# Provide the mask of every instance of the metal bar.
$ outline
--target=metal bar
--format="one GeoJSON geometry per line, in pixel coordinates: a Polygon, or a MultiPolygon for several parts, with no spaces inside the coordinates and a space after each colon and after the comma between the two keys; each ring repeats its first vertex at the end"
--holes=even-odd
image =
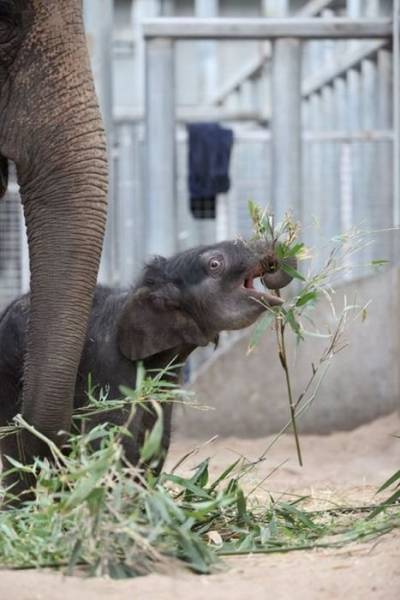
{"type": "Polygon", "coordinates": [[[301,95],[300,91],[301,79],[301,41],[294,39],[280,40],[274,41],[272,63],[272,100],[273,112],[271,121],[272,143],[271,147],[272,195],[274,211],[278,219],[290,208],[295,216],[299,219],[301,211],[302,170],[301,165],[301,95]]]}
{"type": "MultiPolygon", "coordinates": [[[[218,42],[215,40],[202,40],[195,44],[197,50],[198,62],[199,67],[197,71],[198,89],[198,99],[202,102],[207,101],[213,93],[217,86],[218,72],[217,50],[218,42]]],[[[196,229],[198,243],[206,245],[212,244],[216,242],[216,219],[207,218],[195,221],[193,218],[192,223],[193,229],[196,229]]],[[[217,0],[195,0],[194,5],[196,19],[201,19],[205,18],[214,20],[218,15],[219,6],[217,0]]]]}
{"type": "MultiPolygon", "coordinates": [[[[392,68],[392,54],[389,50],[383,49],[378,53],[377,68],[377,93],[378,97],[377,116],[377,127],[389,129],[393,127],[393,91],[392,68]]],[[[376,166],[377,172],[376,180],[379,182],[379,201],[382,206],[382,211],[386,216],[386,222],[384,227],[393,227],[393,207],[394,203],[393,188],[393,170],[394,166],[393,161],[393,153],[394,145],[387,142],[380,146],[377,155],[377,162],[376,166]]],[[[398,236],[398,232],[385,232],[383,241],[382,256],[391,260],[397,260],[393,245],[396,236],[398,236]]],[[[394,138],[392,130],[392,142],[394,138]]]]}
{"type": "Polygon", "coordinates": [[[331,69],[326,70],[304,81],[302,88],[302,93],[303,97],[307,97],[314,93],[318,92],[327,85],[331,84],[334,80],[343,75],[351,68],[357,68],[364,59],[370,58],[388,43],[387,40],[379,40],[366,44],[361,48],[357,48],[352,50],[347,54],[341,58],[340,62],[331,69]]]}
{"type": "MultiPolygon", "coordinates": [[[[200,68],[198,72],[199,88],[199,97],[200,101],[204,101],[210,97],[217,86],[218,72],[217,49],[217,41],[203,40],[196,45],[199,61],[200,68]]],[[[195,0],[195,16],[198,18],[216,18],[218,15],[218,0],[195,0]]]]}
{"type": "MultiPolygon", "coordinates": [[[[323,186],[321,190],[322,218],[321,227],[326,241],[341,233],[340,191],[338,187],[339,177],[339,163],[338,146],[330,140],[322,146],[322,151],[320,156],[321,162],[323,186]]],[[[321,119],[323,129],[335,128],[334,100],[334,89],[331,85],[323,90],[321,95],[322,111],[321,119]]]]}
{"type": "MultiPolygon", "coordinates": [[[[319,263],[320,257],[319,248],[321,244],[321,183],[322,179],[321,158],[321,144],[317,143],[311,144],[307,144],[307,149],[309,165],[309,181],[307,182],[308,194],[304,204],[304,211],[302,218],[306,242],[313,248],[318,250],[312,264],[319,263]]],[[[315,94],[309,98],[307,102],[309,106],[309,116],[307,125],[310,129],[308,134],[317,136],[321,131],[321,105],[322,99],[320,94],[315,94]]]]}
{"type": "MultiPolygon", "coordinates": [[[[348,139],[342,139],[339,145],[338,184],[339,188],[338,195],[338,199],[340,206],[340,231],[347,231],[351,228],[352,220],[352,197],[351,176],[349,172],[349,167],[351,159],[351,147],[348,139]]],[[[347,98],[347,83],[345,78],[339,78],[334,81],[333,87],[335,91],[335,125],[339,133],[344,130],[347,137],[349,133],[349,114],[347,98]]]]}
{"type": "Polygon", "coordinates": [[[394,197],[393,208],[393,218],[394,226],[398,227],[400,224],[400,0],[394,0],[393,9],[393,121],[394,135],[393,162],[394,166],[393,171],[393,193],[394,197]]]}
{"type": "Polygon", "coordinates": [[[146,45],[146,156],[145,167],[146,207],[146,250],[148,255],[159,254],[166,256],[173,254],[176,249],[176,221],[175,188],[176,184],[175,107],[174,68],[174,45],[172,41],[167,39],[156,39],[148,41],[146,45]]]}
{"type": "MultiPolygon", "coordinates": [[[[214,109],[206,106],[193,109],[189,108],[181,107],[177,109],[176,122],[184,124],[190,122],[215,121],[265,121],[267,116],[255,110],[242,110],[214,109]]],[[[140,122],[144,120],[144,112],[139,110],[122,108],[117,108],[114,113],[114,122],[118,123],[131,122],[140,122]]]]}
{"type": "Polygon", "coordinates": [[[99,281],[110,283],[116,283],[113,279],[113,275],[116,271],[115,264],[114,206],[113,198],[114,198],[113,164],[111,152],[113,145],[113,121],[112,108],[113,104],[112,65],[112,38],[113,16],[113,0],[84,0],[83,4],[85,25],[95,85],[107,137],[108,171],[109,176],[108,209],[107,224],[104,242],[102,258],[99,271],[99,281]]]}
{"type": "MultiPolygon", "coordinates": [[[[341,143],[364,142],[392,142],[394,137],[393,131],[389,128],[385,129],[374,129],[349,131],[345,129],[319,131],[307,130],[303,131],[302,136],[303,140],[309,142],[334,142],[341,143]]],[[[211,111],[206,107],[204,110],[198,111],[180,109],[176,116],[176,122],[183,124],[191,122],[216,121],[236,121],[240,122],[253,121],[264,121],[265,117],[257,112],[249,111],[211,111]]],[[[118,125],[126,123],[139,123],[144,120],[144,113],[140,111],[132,111],[124,109],[115,111],[114,122],[118,125]]],[[[244,131],[237,134],[239,138],[259,140],[267,140],[271,139],[271,133],[267,130],[259,131],[244,131]]]]}
{"type": "Polygon", "coordinates": [[[364,142],[389,142],[393,141],[393,134],[392,130],[378,130],[370,129],[364,131],[360,130],[351,132],[346,130],[318,131],[309,131],[303,133],[303,139],[310,142],[334,142],[341,143],[364,142]]]}
{"type": "Polygon", "coordinates": [[[287,38],[310,39],[343,39],[347,38],[358,39],[388,38],[392,37],[392,23],[390,19],[359,19],[337,18],[326,20],[313,18],[305,19],[290,18],[286,19],[265,19],[259,18],[237,19],[226,18],[214,19],[173,18],[143,20],[143,33],[146,38],[199,39],[268,39],[287,38]]]}
{"type": "Polygon", "coordinates": [[[118,234],[117,245],[117,253],[119,276],[119,284],[123,286],[130,286],[143,263],[143,251],[145,239],[143,216],[142,196],[140,186],[140,163],[138,159],[140,152],[136,123],[125,123],[118,127],[117,132],[118,150],[117,173],[118,178],[117,213],[118,234]]]}

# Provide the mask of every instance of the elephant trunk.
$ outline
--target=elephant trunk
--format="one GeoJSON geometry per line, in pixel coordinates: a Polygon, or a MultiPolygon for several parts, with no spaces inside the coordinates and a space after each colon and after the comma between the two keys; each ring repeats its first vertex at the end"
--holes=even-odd
{"type": "Polygon", "coordinates": [[[265,241],[260,239],[250,242],[250,249],[260,257],[260,261],[263,273],[262,280],[264,284],[268,289],[275,290],[281,289],[287,285],[292,281],[293,277],[281,267],[287,266],[292,269],[297,269],[297,259],[294,257],[288,257],[284,259],[279,259],[273,246],[265,241]]]}
{"type": "Polygon", "coordinates": [[[27,421],[52,439],[56,439],[60,430],[68,431],[70,426],[77,369],[82,351],[101,252],[105,220],[105,205],[106,177],[98,175],[101,168],[104,172],[105,164],[98,161],[95,174],[87,162],[84,174],[58,174],[60,180],[51,194],[47,184],[40,203],[24,192],[24,210],[28,236],[31,270],[31,308],[24,373],[23,402],[23,414],[27,421]]]}
{"type": "MultiPolygon", "coordinates": [[[[24,373],[22,412],[27,421],[53,440],[59,441],[58,432],[70,428],[77,371],[83,346],[100,259],[106,219],[107,189],[107,165],[105,139],[92,79],[82,19],[81,0],[32,0],[32,23],[12,67],[10,75],[13,86],[2,133],[4,155],[15,161],[24,209],[29,245],[31,276],[31,308],[24,373]]],[[[27,458],[44,452],[44,447],[30,439],[23,445],[27,458]]]]}
{"type": "Polygon", "coordinates": [[[268,255],[264,262],[265,272],[262,278],[263,283],[268,289],[277,290],[287,286],[292,281],[293,277],[286,272],[282,267],[283,265],[293,269],[297,269],[297,259],[294,257],[290,257],[280,260],[272,253],[268,255]]]}

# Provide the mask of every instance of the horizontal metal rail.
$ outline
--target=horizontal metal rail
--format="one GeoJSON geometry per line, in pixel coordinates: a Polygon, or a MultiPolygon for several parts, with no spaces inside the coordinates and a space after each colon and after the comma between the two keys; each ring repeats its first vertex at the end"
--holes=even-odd
{"type": "Polygon", "coordinates": [[[394,137],[393,130],[371,130],[349,131],[345,130],[343,131],[337,130],[331,131],[327,130],[325,131],[305,131],[302,136],[304,141],[313,142],[335,142],[339,143],[374,142],[392,142],[394,137]]]}
{"type": "Polygon", "coordinates": [[[185,18],[157,18],[143,21],[143,34],[145,38],[194,39],[242,39],[261,40],[283,38],[312,39],[361,39],[390,38],[392,34],[392,23],[390,19],[383,18],[375,19],[362,19],[334,18],[330,19],[310,18],[262,19],[258,18],[238,19],[227,18],[211,19],[185,18]]]}
{"type": "MultiPolygon", "coordinates": [[[[246,122],[250,121],[263,122],[269,119],[269,114],[253,110],[245,111],[247,110],[221,109],[206,106],[197,109],[177,108],[176,117],[176,121],[183,124],[187,123],[209,121],[207,122],[217,121],[215,122],[224,121],[246,122]]],[[[138,110],[116,109],[114,112],[114,122],[117,124],[128,123],[139,123],[144,121],[144,111],[138,110]]]]}
{"type": "MultiPolygon", "coordinates": [[[[394,134],[392,130],[380,129],[372,129],[370,130],[356,130],[352,131],[344,130],[325,130],[321,131],[307,130],[303,131],[301,135],[303,141],[312,143],[314,142],[321,143],[328,142],[348,144],[363,142],[368,143],[393,142],[394,134]]],[[[223,121],[225,116],[229,121],[244,122],[251,120],[263,120],[262,115],[255,112],[248,113],[239,111],[223,112],[218,116],[215,112],[207,113],[205,110],[202,114],[188,111],[189,112],[177,114],[177,122],[183,125],[190,122],[203,121],[223,121]]],[[[269,129],[249,130],[244,130],[235,132],[235,139],[238,141],[253,141],[266,142],[271,140],[271,133],[269,129]]],[[[140,112],[122,110],[114,113],[114,124],[119,125],[127,124],[130,125],[137,125],[144,121],[144,115],[140,112]]],[[[176,141],[184,141],[188,138],[184,129],[181,129],[176,132],[176,141]]],[[[139,131],[137,135],[140,141],[144,141],[144,131],[139,131]]],[[[13,183],[13,191],[18,191],[19,187],[13,183]]]]}

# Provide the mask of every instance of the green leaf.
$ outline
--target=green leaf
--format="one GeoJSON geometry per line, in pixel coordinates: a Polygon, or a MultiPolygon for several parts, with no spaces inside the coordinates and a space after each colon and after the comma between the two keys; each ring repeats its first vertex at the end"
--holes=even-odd
{"type": "Polygon", "coordinates": [[[212,497],[204,489],[198,486],[188,479],[186,479],[177,475],[168,474],[165,476],[165,480],[170,481],[179,485],[183,488],[192,492],[196,496],[209,500],[212,497]]]}
{"type": "Polygon", "coordinates": [[[287,257],[291,257],[295,256],[300,253],[303,249],[304,247],[304,243],[298,243],[294,245],[290,248],[289,246],[286,256],[287,257]]]}
{"type": "Polygon", "coordinates": [[[146,437],[140,453],[142,462],[146,462],[150,460],[154,455],[160,451],[163,432],[163,415],[162,410],[159,404],[155,402],[152,402],[152,406],[155,411],[157,415],[156,421],[152,429],[146,437]]]}
{"type": "Polygon", "coordinates": [[[21,472],[30,473],[34,473],[34,471],[32,467],[27,465],[25,465],[10,456],[6,455],[7,460],[17,471],[21,472]]]}
{"type": "Polygon", "coordinates": [[[229,474],[233,471],[242,459],[241,457],[227,467],[217,478],[210,486],[209,489],[210,492],[214,490],[222,481],[226,479],[229,474]]]}
{"type": "Polygon", "coordinates": [[[252,351],[259,343],[261,338],[265,332],[270,326],[274,321],[276,316],[275,313],[268,311],[258,322],[255,327],[252,333],[250,340],[248,349],[248,353],[252,351]]]}
{"type": "Polygon", "coordinates": [[[209,459],[207,458],[197,467],[195,473],[191,479],[191,482],[203,488],[207,485],[208,481],[208,476],[209,478],[208,471],[209,459]]]}
{"type": "Polygon", "coordinates": [[[247,514],[247,505],[246,498],[244,495],[243,491],[239,488],[237,491],[237,501],[236,499],[237,505],[238,515],[241,520],[244,520],[247,514]]]}
{"type": "Polygon", "coordinates": [[[136,390],[132,389],[134,388],[129,388],[128,386],[120,385],[119,388],[119,390],[123,395],[125,397],[132,400],[136,399],[138,395],[136,390]]]}
{"type": "Polygon", "coordinates": [[[286,320],[289,324],[293,331],[297,336],[302,337],[301,328],[299,323],[296,319],[295,317],[292,309],[289,309],[286,313],[286,320]]]}
{"type": "Polygon", "coordinates": [[[380,266],[388,264],[391,261],[384,259],[374,259],[376,260],[371,260],[369,264],[372,266],[380,266]]]}
{"type": "Polygon", "coordinates": [[[289,516],[295,518],[308,528],[315,529],[319,529],[319,527],[309,518],[305,512],[300,510],[296,508],[291,504],[285,502],[281,502],[277,508],[277,512],[281,513],[285,517],[289,516]]]}
{"type": "Polygon", "coordinates": [[[283,261],[280,265],[280,268],[289,275],[293,278],[298,279],[304,282],[307,280],[296,270],[287,264],[286,265],[283,261]]]}
{"type": "Polygon", "coordinates": [[[139,361],[136,368],[137,368],[136,373],[136,381],[135,388],[136,390],[140,390],[144,384],[146,371],[145,370],[144,365],[142,361],[139,361]]]}
{"type": "Polygon", "coordinates": [[[392,495],[374,509],[372,513],[368,515],[367,520],[369,520],[373,518],[383,511],[389,506],[400,501],[400,489],[397,489],[392,495]]]}
{"type": "Polygon", "coordinates": [[[296,306],[299,307],[303,306],[309,302],[314,301],[318,299],[318,293],[315,291],[312,291],[308,292],[303,295],[299,296],[298,300],[296,302],[296,306]]]}
{"type": "Polygon", "coordinates": [[[282,243],[277,243],[275,246],[275,250],[276,256],[279,260],[283,260],[286,256],[286,250],[287,246],[286,246],[282,243]]]}
{"type": "Polygon", "coordinates": [[[400,470],[396,472],[386,481],[384,483],[377,491],[377,493],[379,493],[383,491],[389,487],[397,481],[400,483],[400,470]]]}
{"type": "Polygon", "coordinates": [[[253,221],[258,221],[259,217],[259,214],[260,210],[258,206],[254,201],[250,200],[248,202],[248,209],[250,216],[253,221]]]}

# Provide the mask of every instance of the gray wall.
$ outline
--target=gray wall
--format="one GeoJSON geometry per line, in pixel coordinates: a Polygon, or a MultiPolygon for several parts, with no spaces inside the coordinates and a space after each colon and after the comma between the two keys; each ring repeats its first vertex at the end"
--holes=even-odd
{"type": "MultiPolygon", "coordinates": [[[[362,323],[360,319],[348,329],[346,337],[350,345],[334,357],[314,403],[299,420],[300,432],[325,433],[340,429],[350,429],[400,408],[398,316],[400,312],[400,270],[396,268],[382,274],[349,283],[337,290],[335,302],[339,311],[345,294],[348,302],[363,304],[370,300],[367,319],[362,323]]],[[[274,332],[265,335],[262,341],[253,353],[246,355],[250,332],[230,347],[214,354],[213,358],[199,373],[191,388],[200,404],[212,406],[215,410],[203,411],[179,407],[175,414],[175,431],[180,435],[204,438],[214,435],[261,436],[279,431],[289,420],[288,404],[283,372],[278,360],[274,332]]],[[[290,355],[295,364],[295,386],[297,394],[301,392],[311,373],[311,363],[318,361],[326,342],[308,337],[297,353],[293,337],[288,334],[290,355]]],[[[316,316],[317,322],[327,323],[328,307],[322,302],[316,316]]]]}

